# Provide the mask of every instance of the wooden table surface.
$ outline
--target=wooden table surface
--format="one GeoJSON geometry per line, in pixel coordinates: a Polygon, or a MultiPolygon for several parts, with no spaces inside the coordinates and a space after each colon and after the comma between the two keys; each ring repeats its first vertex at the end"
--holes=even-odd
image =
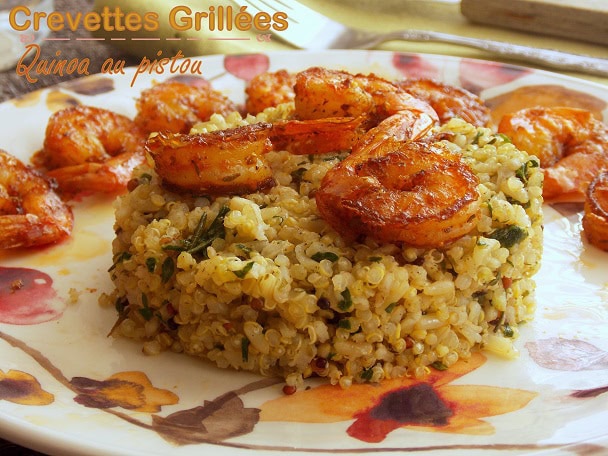
{"type": "MultiPolygon", "coordinates": [[[[80,41],[70,40],[69,42],[61,41],[46,41],[41,44],[41,55],[50,57],[54,56],[57,50],[61,50],[62,54],[72,57],[88,57],[91,61],[90,69],[99,68],[101,64],[106,58],[124,59],[128,65],[136,65],[140,60],[121,51],[103,42],[95,41],[80,41]]],[[[18,76],[14,68],[0,73],[0,102],[6,101],[32,91],[57,84],[79,76],[79,74],[58,76],[59,75],[40,76],[39,80],[34,84],[27,82],[24,76],[18,76]]],[[[93,5],[93,0],[55,0],[54,11],[89,11],[93,5]]],[[[42,454],[0,438],[0,456],[33,456],[42,454]]],[[[87,32],[82,30],[75,33],[69,32],[71,38],[86,36],[87,32]]],[[[66,32],[51,33],[50,37],[67,37],[66,32]]]]}

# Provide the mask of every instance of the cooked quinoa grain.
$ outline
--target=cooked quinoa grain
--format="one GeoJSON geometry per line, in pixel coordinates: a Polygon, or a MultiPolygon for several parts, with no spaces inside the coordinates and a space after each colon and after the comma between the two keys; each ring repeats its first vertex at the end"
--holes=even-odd
{"type": "MultiPolygon", "coordinates": [[[[288,387],[298,387],[307,376],[320,376],[342,386],[407,375],[421,378],[432,368],[446,369],[478,348],[513,357],[519,324],[533,319],[535,304],[533,275],[539,268],[542,251],[542,175],[536,159],[518,150],[502,136],[455,119],[441,128],[451,149],[460,152],[480,179],[481,217],[474,231],[445,248],[423,250],[395,244],[380,244],[370,239],[357,244],[346,244],[317,213],[314,195],[324,174],[342,158],[339,154],[316,156],[295,156],[282,151],[268,154],[278,185],[264,193],[227,197],[184,196],[165,189],[151,167],[142,167],[130,192],[117,201],[111,277],[116,290],[102,297],[103,304],[116,306],[120,318],[113,334],[140,340],[147,355],[170,350],[208,359],[223,368],[241,369],[285,378],[288,387]]],[[[215,118],[208,124],[195,127],[200,132],[217,123],[222,128],[251,120],[215,118]]]]}

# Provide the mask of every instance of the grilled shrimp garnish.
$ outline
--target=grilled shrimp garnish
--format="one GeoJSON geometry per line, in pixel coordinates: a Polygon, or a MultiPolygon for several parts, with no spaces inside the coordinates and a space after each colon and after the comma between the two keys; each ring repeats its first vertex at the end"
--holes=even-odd
{"type": "Polygon", "coordinates": [[[272,171],[264,155],[271,147],[269,133],[272,126],[268,123],[260,123],[251,125],[201,134],[183,134],[163,132],[151,135],[146,144],[146,148],[155,161],[155,169],[166,185],[174,190],[192,192],[196,194],[237,194],[250,193],[270,187],[275,184],[272,171]]]}
{"type": "Polygon", "coordinates": [[[608,168],[608,126],[593,117],[590,111],[569,107],[543,108],[528,108],[504,116],[499,125],[498,131],[508,136],[516,147],[538,157],[545,174],[543,190],[543,197],[547,202],[568,201],[584,202],[588,185],[598,172],[608,168]]]}
{"type": "Polygon", "coordinates": [[[57,181],[59,191],[67,195],[86,192],[116,193],[124,190],[131,177],[132,169],[144,161],[145,157],[144,149],[145,135],[128,117],[105,109],[81,105],[63,109],[54,113],[48,121],[42,150],[32,159],[36,166],[48,170],[47,175],[57,181]]]}
{"type": "Polygon", "coordinates": [[[38,246],[58,242],[70,235],[73,223],[73,216],[71,211],[54,191],[52,183],[37,171],[29,167],[12,155],[0,149],[0,249],[38,246]]]}
{"type": "Polygon", "coordinates": [[[430,105],[437,113],[442,124],[455,117],[459,117],[471,124],[480,127],[484,127],[489,125],[491,120],[490,110],[478,96],[464,89],[427,78],[410,78],[404,80],[398,81],[394,84],[417,98],[427,101],[430,105]]]}
{"type": "Polygon", "coordinates": [[[167,131],[179,133],[187,133],[196,122],[206,121],[215,113],[226,115],[238,110],[237,105],[218,91],[213,89],[210,83],[203,79],[199,79],[196,85],[175,81],[167,81],[159,83],[141,92],[136,104],[137,114],[134,120],[138,127],[148,133],[160,131],[167,131]]]}
{"type": "Polygon", "coordinates": [[[166,184],[174,190],[207,194],[244,194],[266,189],[276,184],[265,155],[270,150],[286,150],[295,154],[319,154],[342,150],[351,149],[362,133],[359,128],[362,119],[346,118],[332,118],[308,121],[285,120],[274,123],[258,123],[229,129],[197,134],[184,134],[164,132],[151,135],[146,144],[146,148],[154,160],[156,171],[166,184]]]}
{"type": "Polygon", "coordinates": [[[293,101],[295,95],[293,87],[295,83],[295,74],[284,70],[279,70],[275,72],[265,72],[254,77],[247,85],[245,89],[246,97],[245,110],[249,113],[255,115],[270,107],[275,107],[283,103],[293,101]]]}
{"type": "Polygon", "coordinates": [[[328,172],[316,194],[317,205],[322,216],[337,231],[346,238],[369,236],[388,242],[403,242],[413,246],[441,246],[460,238],[474,228],[479,216],[478,179],[463,161],[439,142],[433,142],[428,136],[440,119],[431,106],[385,80],[375,76],[354,75],[344,72],[313,68],[295,75],[295,119],[268,123],[261,123],[199,135],[186,135],[159,133],[148,140],[147,149],[154,158],[156,171],[167,184],[174,189],[198,193],[227,194],[254,192],[273,185],[272,172],[265,158],[267,150],[287,150],[293,153],[317,154],[340,150],[351,150],[351,154],[328,172]]]}
{"type": "Polygon", "coordinates": [[[391,82],[372,74],[368,75],[354,75],[345,71],[331,70],[314,67],[297,74],[294,87],[295,95],[295,116],[300,119],[317,119],[331,117],[366,117],[370,127],[375,126],[383,120],[402,111],[414,111],[438,121],[438,115],[428,103],[409,94],[391,82]]]}
{"type": "Polygon", "coordinates": [[[584,208],[582,223],[585,235],[591,244],[603,250],[608,251],[608,171],[604,171],[592,180],[588,188],[584,208]]]}
{"type": "Polygon", "coordinates": [[[324,219],[342,236],[348,239],[356,239],[362,235],[388,242],[403,242],[414,247],[436,247],[448,244],[467,234],[475,227],[479,217],[478,179],[461,158],[439,142],[400,140],[387,138],[370,149],[364,149],[349,156],[327,172],[315,196],[318,209],[324,219]]]}

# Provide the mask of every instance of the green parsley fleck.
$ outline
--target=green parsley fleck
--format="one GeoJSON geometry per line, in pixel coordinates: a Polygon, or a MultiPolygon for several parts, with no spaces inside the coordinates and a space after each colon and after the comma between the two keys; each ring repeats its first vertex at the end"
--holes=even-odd
{"type": "Polygon", "coordinates": [[[148,272],[153,273],[154,273],[156,266],[157,261],[156,258],[152,257],[150,257],[146,259],[145,262],[148,272]]]}
{"type": "Polygon", "coordinates": [[[447,366],[443,363],[440,361],[436,361],[431,364],[431,367],[435,369],[440,371],[444,371],[447,370],[447,366]]]}
{"type": "Polygon", "coordinates": [[[161,266],[161,279],[162,283],[164,283],[168,282],[173,275],[175,269],[175,265],[173,259],[170,257],[166,257],[161,266]]]}
{"type": "Polygon", "coordinates": [[[235,271],[231,271],[239,278],[243,279],[252,268],[255,262],[251,261],[249,261],[242,269],[235,271]]]}
{"type": "Polygon", "coordinates": [[[394,302],[390,304],[385,308],[385,312],[387,313],[391,313],[393,311],[397,304],[397,302],[394,302]]]}
{"type": "Polygon", "coordinates": [[[243,362],[248,362],[249,356],[249,348],[250,342],[248,338],[244,336],[241,340],[241,350],[242,358],[243,362]]]}
{"type": "Polygon", "coordinates": [[[346,289],[341,292],[342,299],[338,304],[339,309],[343,311],[347,311],[352,305],[352,299],[350,291],[347,287],[346,289]]]}
{"type": "Polygon", "coordinates": [[[499,241],[502,247],[510,248],[520,242],[527,237],[527,231],[523,228],[516,225],[510,225],[498,229],[489,234],[488,237],[499,241]]]}
{"type": "Polygon", "coordinates": [[[350,330],[351,328],[351,323],[349,319],[347,318],[346,318],[338,321],[338,327],[344,329],[350,330]]]}
{"type": "Polygon", "coordinates": [[[325,259],[329,260],[332,262],[338,261],[339,257],[338,255],[332,252],[317,252],[310,257],[315,261],[320,262],[325,259]]]}
{"type": "Polygon", "coordinates": [[[362,379],[366,381],[370,381],[372,379],[373,375],[373,369],[371,368],[366,368],[368,369],[364,369],[360,374],[361,379],[362,379]]]}

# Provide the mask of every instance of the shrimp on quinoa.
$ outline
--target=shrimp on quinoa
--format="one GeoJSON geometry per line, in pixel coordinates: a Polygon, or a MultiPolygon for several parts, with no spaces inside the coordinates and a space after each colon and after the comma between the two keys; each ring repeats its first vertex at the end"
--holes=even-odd
{"type": "Polygon", "coordinates": [[[364,116],[370,129],[385,119],[401,112],[416,113],[420,124],[420,134],[424,133],[439,120],[436,112],[428,103],[413,96],[389,81],[374,75],[353,74],[343,71],[314,67],[307,70],[297,73],[294,87],[295,97],[295,117],[299,119],[318,119],[330,117],[355,117],[364,116]]]}
{"type": "Polygon", "coordinates": [[[247,113],[255,115],[270,107],[275,107],[281,104],[293,101],[295,95],[294,90],[295,78],[295,74],[284,70],[279,70],[275,72],[265,72],[254,77],[247,85],[245,89],[246,97],[245,109],[247,113]]]}
{"type": "Polygon", "coordinates": [[[165,132],[151,135],[146,144],[146,148],[154,160],[156,172],[170,188],[177,190],[199,193],[224,194],[244,194],[266,189],[275,185],[270,166],[265,157],[266,152],[273,150],[285,150],[295,154],[320,154],[340,150],[351,149],[362,133],[359,129],[361,119],[347,118],[331,118],[308,121],[285,120],[272,123],[262,122],[228,129],[196,134],[184,134],[165,132]]]}
{"type": "Polygon", "coordinates": [[[114,193],[124,190],[134,168],[145,160],[144,146],[145,142],[145,134],[128,117],[105,109],[79,105],[55,112],[48,121],[42,150],[35,155],[33,161],[36,166],[48,170],[47,175],[56,180],[60,191],[65,194],[73,194],[83,192],[97,192],[114,193]]]}
{"type": "Polygon", "coordinates": [[[319,212],[332,228],[347,239],[355,239],[361,236],[368,236],[386,242],[402,242],[415,247],[437,247],[451,243],[471,231],[476,225],[480,215],[479,207],[478,178],[456,153],[451,152],[441,143],[428,139],[415,141],[384,137],[373,131],[372,138],[382,138],[380,142],[370,140],[326,173],[315,196],[319,212]]]}
{"type": "Polygon", "coordinates": [[[490,110],[478,96],[462,88],[425,78],[409,78],[395,83],[396,86],[401,88],[412,95],[428,102],[437,113],[442,124],[454,117],[459,117],[471,124],[480,127],[484,127],[489,125],[491,121],[490,110]]]}
{"type": "Polygon", "coordinates": [[[0,249],[40,246],[57,242],[70,235],[73,223],[73,216],[70,209],[55,192],[51,181],[46,178],[39,172],[28,166],[7,152],[0,150],[0,249]]]}
{"type": "Polygon", "coordinates": [[[174,190],[185,191],[201,194],[209,193],[216,194],[231,194],[250,193],[270,187],[275,184],[271,169],[264,155],[272,147],[268,137],[271,124],[259,123],[251,125],[201,134],[185,134],[162,132],[151,135],[145,146],[155,161],[155,169],[166,185],[174,190]]]}
{"type": "Polygon", "coordinates": [[[582,221],[585,236],[591,244],[603,250],[608,251],[608,171],[604,171],[597,176],[590,184],[588,188],[584,208],[584,213],[582,221]]]}
{"type": "Polygon", "coordinates": [[[138,127],[147,133],[162,131],[167,131],[179,133],[187,133],[193,125],[199,122],[208,120],[214,113],[226,115],[238,110],[238,106],[218,91],[214,90],[208,81],[201,79],[194,85],[172,80],[159,83],[141,92],[140,96],[136,102],[137,114],[134,120],[138,127]]]}
{"type": "Polygon", "coordinates": [[[540,107],[521,110],[503,117],[498,127],[498,131],[508,136],[516,147],[538,157],[545,174],[543,190],[543,197],[549,202],[566,201],[583,202],[590,182],[601,170],[608,169],[608,126],[595,118],[591,112],[583,109],[564,107],[549,108],[540,107]]]}

